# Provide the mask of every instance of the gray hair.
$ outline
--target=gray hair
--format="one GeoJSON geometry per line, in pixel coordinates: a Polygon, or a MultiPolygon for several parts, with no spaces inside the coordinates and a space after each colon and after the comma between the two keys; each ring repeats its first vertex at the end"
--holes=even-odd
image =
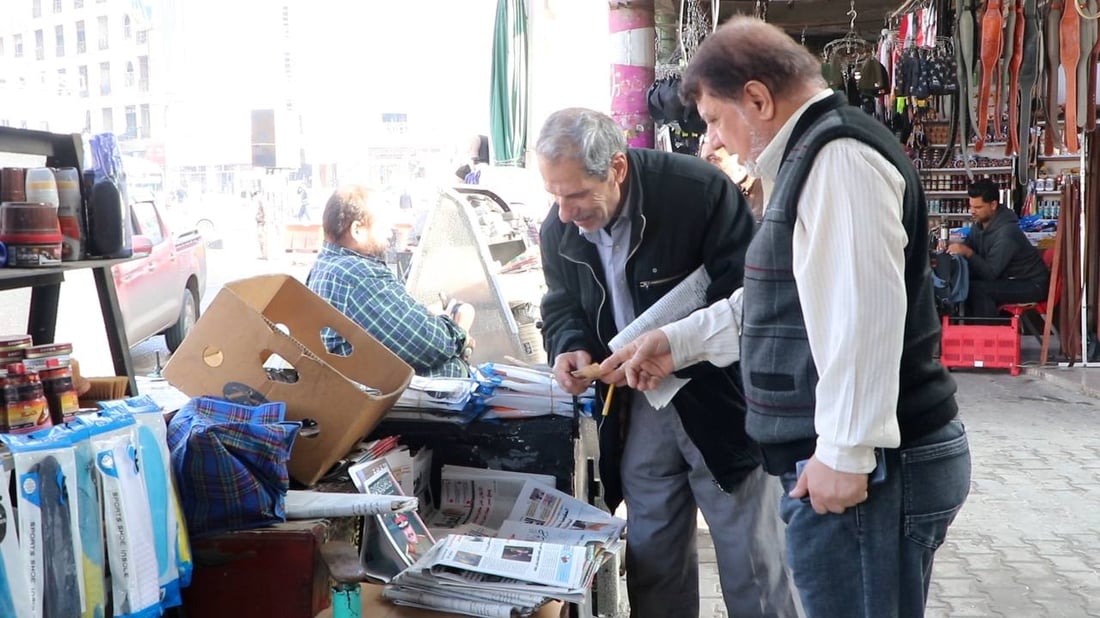
{"type": "Polygon", "coordinates": [[[537,156],[553,162],[566,158],[581,163],[589,176],[603,180],[608,178],[613,156],[618,153],[625,153],[627,148],[624,132],[612,118],[595,110],[580,108],[568,108],[552,113],[542,127],[536,145],[537,156]]]}

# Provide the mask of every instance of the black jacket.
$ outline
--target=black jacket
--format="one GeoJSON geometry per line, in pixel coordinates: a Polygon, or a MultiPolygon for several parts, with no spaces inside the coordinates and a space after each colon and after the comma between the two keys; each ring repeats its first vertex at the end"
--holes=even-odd
{"type": "MultiPolygon", "coordinates": [[[[637,316],[703,263],[712,279],[708,292],[708,303],[727,297],[742,284],[745,252],[753,234],[753,216],[741,193],[721,171],[698,158],[649,150],[628,151],[628,194],[637,206],[631,213],[631,253],[625,266],[637,316]]],[[[548,292],[542,302],[543,335],[551,363],[559,353],[586,350],[597,363],[609,355],[608,342],[617,333],[603,269],[595,246],[585,239],[575,225],[562,223],[555,203],[541,227],[541,249],[548,292]]],[[[672,399],[688,435],[700,450],[717,483],[728,492],[759,464],[756,448],[745,433],[745,409],[738,366],[720,368],[702,362],[677,374],[692,380],[672,399]]],[[[600,420],[600,468],[605,500],[613,510],[622,499],[619,462],[628,419],[629,397],[636,394],[624,388],[616,391],[609,416],[600,420]]]]}
{"type": "Polygon", "coordinates": [[[1009,279],[1035,282],[1045,287],[1049,280],[1049,271],[1039,251],[1032,245],[1018,225],[1019,220],[1015,212],[1003,206],[999,206],[990,222],[984,227],[976,223],[972,225],[965,243],[975,254],[967,258],[971,279],[990,281],[1009,279]]]}

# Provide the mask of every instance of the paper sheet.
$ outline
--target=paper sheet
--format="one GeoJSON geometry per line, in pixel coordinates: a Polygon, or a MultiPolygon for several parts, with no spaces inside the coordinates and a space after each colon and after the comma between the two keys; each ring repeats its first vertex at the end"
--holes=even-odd
{"type": "MultiPolygon", "coordinates": [[[[707,292],[711,279],[704,266],[700,266],[692,273],[652,305],[632,322],[619,332],[608,344],[612,351],[617,351],[644,333],[681,319],[707,304],[707,292]]],[[[670,375],[663,380],[656,389],[644,392],[647,400],[656,409],[661,409],[668,405],[676,394],[689,380],[679,378],[670,375]]]]}
{"type": "Polygon", "coordinates": [[[381,496],[368,494],[334,493],[289,490],[286,497],[285,510],[287,519],[308,519],[326,517],[347,517],[404,512],[416,509],[418,505],[418,499],[410,497],[381,496]]]}

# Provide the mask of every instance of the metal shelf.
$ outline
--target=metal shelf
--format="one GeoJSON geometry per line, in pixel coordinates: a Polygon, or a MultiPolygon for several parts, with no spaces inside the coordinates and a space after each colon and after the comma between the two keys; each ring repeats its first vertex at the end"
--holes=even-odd
{"type": "Polygon", "coordinates": [[[1062,197],[1062,191],[1047,191],[1035,191],[1035,195],[1040,196],[1055,197],[1053,196],[1062,197]]]}
{"type": "Polygon", "coordinates": [[[968,197],[968,192],[965,190],[925,190],[925,197],[960,197],[958,198],[968,197]]]}
{"type": "Polygon", "coordinates": [[[933,217],[949,219],[970,219],[971,215],[968,213],[928,213],[928,217],[933,217]]]}

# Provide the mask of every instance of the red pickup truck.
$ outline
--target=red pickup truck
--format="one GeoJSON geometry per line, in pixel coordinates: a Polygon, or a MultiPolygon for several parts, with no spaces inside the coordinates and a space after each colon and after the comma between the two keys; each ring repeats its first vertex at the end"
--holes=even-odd
{"type": "Polygon", "coordinates": [[[163,333],[168,349],[174,352],[197,321],[206,283],[206,247],[198,231],[190,231],[177,237],[171,231],[157,204],[150,198],[140,198],[130,204],[135,259],[114,266],[112,270],[128,342],[132,346],[163,333]]]}

